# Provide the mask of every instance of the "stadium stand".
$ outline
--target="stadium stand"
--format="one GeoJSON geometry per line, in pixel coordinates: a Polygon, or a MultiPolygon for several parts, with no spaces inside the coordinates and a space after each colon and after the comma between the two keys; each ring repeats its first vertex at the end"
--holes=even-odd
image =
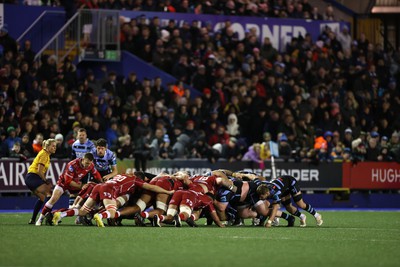
{"type": "MultiPolygon", "coordinates": [[[[26,158],[34,156],[30,148],[37,133],[43,134],[44,139],[63,134],[65,149],[72,143],[77,126],[87,128],[90,139],[106,138],[122,159],[142,152],[150,158],[194,158],[240,160],[245,153],[266,143],[266,136],[279,144],[281,158],[302,162],[329,161],[400,161],[400,118],[399,77],[400,51],[395,49],[384,50],[382,44],[370,43],[363,32],[354,38],[347,27],[342,27],[338,33],[326,26],[316,41],[307,35],[292,39],[282,51],[273,46],[268,38],[259,41],[255,31],[249,30],[243,40],[239,40],[227,20],[224,28],[218,32],[206,27],[197,27],[195,21],[178,26],[171,20],[166,27],[161,27],[156,17],[146,17],[146,11],[223,15],[332,20],[335,16],[329,8],[322,14],[317,14],[308,1],[120,1],[116,0],[100,1],[81,1],[72,9],[85,8],[121,9],[143,11],[143,15],[121,23],[121,44],[122,48],[175,77],[179,81],[185,83],[202,92],[202,96],[190,97],[190,92],[178,83],[169,83],[166,89],[159,78],[138,80],[133,73],[126,77],[104,68],[102,77],[97,77],[89,70],[82,75],[77,73],[77,67],[69,58],[57,66],[54,56],[43,56],[40,63],[32,61],[36,51],[32,51],[29,41],[19,45],[8,32],[6,24],[1,29],[0,40],[3,50],[0,60],[0,104],[1,158],[23,154],[26,158]],[[21,144],[21,153],[15,153],[14,143],[21,144]],[[143,151],[142,147],[151,147],[154,151],[143,151]]],[[[42,4],[56,5],[65,1],[42,1],[42,4]]]]}

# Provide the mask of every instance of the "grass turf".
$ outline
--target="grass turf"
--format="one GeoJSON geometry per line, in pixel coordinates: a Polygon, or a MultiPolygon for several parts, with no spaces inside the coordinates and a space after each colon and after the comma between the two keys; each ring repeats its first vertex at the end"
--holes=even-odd
{"type": "MultiPolygon", "coordinates": [[[[269,229],[249,226],[221,228],[201,226],[197,228],[190,228],[185,225],[181,229],[170,226],[159,228],[126,226],[101,228],[77,226],[73,224],[73,218],[64,218],[61,225],[53,227],[28,225],[30,214],[18,213],[0,213],[0,266],[110,266],[217,267],[297,266],[398,266],[400,243],[400,212],[323,212],[324,226],[317,227],[313,218],[309,214],[306,228],[299,228],[297,218],[296,227],[288,228],[281,226],[269,229]]],[[[125,225],[132,225],[131,221],[124,220],[125,225]]],[[[282,225],[287,223],[281,219],[282,225]]],[[[245,221],[248,226],[251,221],[245,221]]]]}

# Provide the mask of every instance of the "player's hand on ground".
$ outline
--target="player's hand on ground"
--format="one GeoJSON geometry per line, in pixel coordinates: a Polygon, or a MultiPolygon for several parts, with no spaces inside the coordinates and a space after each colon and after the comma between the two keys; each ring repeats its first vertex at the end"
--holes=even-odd
{"type": "Polygon", "coordinates": [[[266,228],[271,228],[272,226],[272,221],[270,220],[269,219],[265,225],[266,228]]]}

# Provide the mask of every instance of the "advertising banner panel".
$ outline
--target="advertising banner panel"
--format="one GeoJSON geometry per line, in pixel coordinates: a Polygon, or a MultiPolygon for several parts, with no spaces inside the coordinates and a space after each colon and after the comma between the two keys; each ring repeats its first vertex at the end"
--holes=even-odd
{"type": "MultiPolygon", "coordinates": [[[[341,187],[342,183],[342,167],[340,163],[331,163],[315,165],[304,163],[292,163],[276,162],[277,171],[277,175],[293,175],[299,182],[300,186],[304,189],[327,189],[333,187],[341,187]]],[[[269,166],[269,162],[265,163],[266,169],[260,169],[258,165],[251,162],[242,161],[232,163],[225,161],[219,161],[213,164],[205,160],[164,160],[160,161],[154,160],[148,162],[148,172],[155,174],[162,172],[172,173],[180,170],[184,170],[188,171],[192,174],[203,174],[208,171],[217,169],[244,170],[251,171],[270,179],[272,175],[269,166]]],[[[22,162],[10,159],[0,161],[0,192],[28,192],[29,190],[25,185],[24,178],[32,160],[22,162]]],[[[68,161],[52,159],[50,168],[47,173],[47,177],[54,185],[68,162],[68,161]]],[[[131,158],[124,160],[118,160],[118,168],[120,173],[124,173],[129,169],[133,168],[134,162],[131,158]]]]}
{"type": "Polygon", "coordinates": [[[376,162],[361,162],[356,164],[348,163],[343,163],[343,186],[353,189],[368,189],[372,190],[377,189],[400,189],[400,164],[393,162],[386,162],[382,163],[376,162]]]}
{"type": "Polygon", "coordinates": [[[191,24],[194,20],[198,21],[199,27],[210,26],[215,33],[224,27],[225,22],[229,20],[232,24],[233,31],[237,33],[237,38],[240,40],[244,39],[246,32],[252,28],[255,28],[260,42],[263,42],[265,37],[269,37],[273,46],[281,51],[284,51],[286,44],[290,42],[293,37],[305,36],[308,32],[312,37],[313,41],[317,41],[322,29],[327,26],[331,28],[334,32],[339,32],[342,27],[346,25],[350,28],[350,23],[329,21],[319,21],[299,19],[289,19],[260,17],[256,17],[213,15],[173,13],[143,12],[127,11],[121,11],[120,14],[124,17],[132,19],[144,16],[148,19],[158,16],[161,22],[161,27],[167,26],[169,20],[175,20],[176,25],[180,26],[185,22],[191,24]]]}

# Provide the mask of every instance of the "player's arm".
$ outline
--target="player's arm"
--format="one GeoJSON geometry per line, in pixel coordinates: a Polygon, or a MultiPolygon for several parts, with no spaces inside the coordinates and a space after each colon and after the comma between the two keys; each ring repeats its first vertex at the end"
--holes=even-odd
{"type": "Polygon", "coordinates": [[[69,185],[68,183],[69,186],[77,189],[81,189],[82,187],[82,183],[80,182],[70,181],[69,185]]]}
{"type": "Polygon", "coordinates": [[[147,183],[144,183],[142,187],[144,189],[158,193],[166,194],[171,195],[175,192],[174,190],[168,191],[156,185],[152,185],[147,183]]]}
{"type": "Polygon", "coordinates": [[[219,169],[214,171],[211,173],[217,172],[221,172],[228,176],[232,176],[232,175],[234,172],[230,170],[226,169],[219,169]]]}
{"type": "Polygon", "coordinates": [[[272,203],[272,210],[268,220],[265,225],[265,227],[270,228],[272,226],[272,222],[273,222],[276,216],[280,206],[280,204],[276,202],[272,203]]]}
{"type": "Polygon", "coordinates": [[[223,203],[216,201],[215,200],[214,204],[218,216],[221,221],[225,221],[227,220],[226,211],[225,211],[228,204],[229,203],[223,203]]]}
{"type": "Polygon", "coordinates": [[[103,181],[101,175],[94,166],[94,164],[91,170],[91,172],[95,180],[96,180],[100,183],[104,182],[103,181]]]}
{"type": "MultiPolygon", "coordinates": [[[[221,221],[218,216],[216,210],[215,212],[215,208],[213,211],[210,211],[210,215],[213,220],[217,226],[222,227],[222,228],[226,226],[221,222],[221,221]]],[[[211,205],[213,205],[212,203],[211,205]]]]}
{"type": "Polygon", "coordinates": [[[113,165],[111,166],[112,172],[108,174],[103,177],[103,180],[106,181],[110,179],[116,175],[118,174],[118,170],[117,165],[113,165]]]}
{"type": "Polygon", "coordinates": [[[224,179],[228,179],[227,175],[224,170],[215,170],[211,172],[212,175],[220,177],[224,179]]]}
{"type": "Polygon", "coordinates": [[[236,192],[237,189],[233,182],[234,181],[229,180],[226,176],[224,177],[217,177],[216,179],[216,183],[219,185],[223,186],[227,188],[233,192],[236,192]]]}

